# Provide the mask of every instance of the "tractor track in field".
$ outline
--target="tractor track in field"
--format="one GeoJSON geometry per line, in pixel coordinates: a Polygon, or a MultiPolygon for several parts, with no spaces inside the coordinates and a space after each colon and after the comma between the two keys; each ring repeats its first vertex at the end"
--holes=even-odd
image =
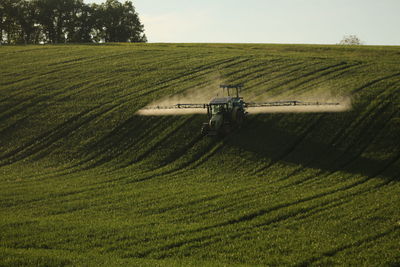
{"type": "MultiPolygon", "coordinates": [[[[167,62],[163,61],[157,61],[157,62],[151,61],[147,63],[143,64],[143,57],[142,57],[140,62],[137,63],[142,65],[140,65],[141,68],[154,65],[157,66],[160,64],[159,62],[166,64],[168,61],[167,62]]],[[[18,95],[23,92],[24,89],[23,88],[20,90],[13,90],[14,92],[14,94],[10,94],[9,97],[14,97],[18,95]]],[[[187,55],[179,57],[178,58],[170,59],[169,62],[174,63],[175,63],[177,59],[178,61],[181,59],[187,59],[188,57],[187,55]]],[[[112,56],[107,56],[109,57],[106,57],[96,58],[92,60],[98,61],[102,59],[111,58],[112,58],[116,59],[112,56]]],[[[72,78],[76,78],[80,77],[81,74],[76,74],[75,76],[69,77],[72,78]]],[[[29,78],[27,79],[32,79],[33,76],[34,78],[35,73],[31,73],[29,78]]],[[[149,56],[148,59],[152,59],[155,57],[153,56],[149,56]]],[[[52,83],[55,84],[56,84],[60,81],[56,81],[52,83]]],[[[44,83],[48,86],[48,82],[44,83]]],[[[100,77],[96,77],[97,79],[100,77]]],[[[38,88],[41,86],[37,86],[38,88]]],[[[165,57],[168,58],[170,57],[165,57]]],[[[36,73],[39,74],[41,73],[36,73]]]]}
{"type": "MultiPolygon", "coordinates": [[[[212,64],[202,68],[197,68],[197,71],[191,71],[188,75],[190,75],[195,73],[198,71],[202,71],[203,70],[208,68],[206,67],[213,67],[224,63],[231,62],[235,59],[228,59],[226,60],[222,60],[212,63],[212,64]]],[[[100,115],[104,114],[116,108],[125,103],[120,103],[115,106],[115,107],[110,109],[106,112],[102,113],[100,113],[100,115]]],[[[118,97],[121,99],[123,99],[132,94],[126,94],[122,97],[118,97]]],[[[1,160],[4,160],[4,156],[0,156],[0,161],[1,162],[1,160]]],[[[79,124],[79,126],[77,128],[81,127],[84,124],[79,124]]],[[[161,89],[159,89],[155,89],[151,91],[157,91],[161,89]]],[[[108,102],[110,103],[115,101],[116,100],[112,100],[108,102]]],[[[32,144],[32,142],[27,145],[29,146],[33,145],[32,144]]],[[[11,153],[7,153],[7,157],[8,155],[9,157],[12,152],[11,153]]],[[[171,79],[168,81],[173,81],[176,79],[171,79]]],[[[105,105],[109,103],[107,103],[103,103],[102,105],[105,105]]],[[[92,120],[97,118],[98,117],[93,117],[92,120]]],[[[125,98],[125,102],[127,102],[130,100],[126,100],[125,98]]],[[[1,163],[0,163],[0,166],[4,166],[1,163]]],[[[20,150],[22,149],[18,149],[18,153],[20,150]]],[[[101,105],[100,106],[97,107],[101,107],[101,105]]],[[[43,139],[43,138],[44,137],[40,138],[43,139]]],[[[179,79],[181,78],[180,76],[179,79]]],[[[62,93],[61,91],[60,94],[62,93]]],[[[87,121],[88,122],[91,120],[87,121]]],[[[33,141],[36,142],[38,141],[33,141]]],[[[22,157],[25,158],[27,157],[22,157]]]]}
{"type": "Polygon", "coordinates": [[[271,159],[271,162],[266,166],[264,166],[256,170],[254,170],[253,175],[257,175],[261,177],[263,175],[259,173],[261,173],[265,171],[279,161],[283,160],[286,157],[296,149],[307,137],[318,125],[321,120],[323,119],[323,115],[320,115],[316,117],[316,119],[308,127],[304,129],[303,133],[286,148],[282,150],[284,150],[281,155],[274,159],[271,159]]]}
{"type": "Polygon", "coordinates": [[[397,73],[390,75],[378,78],[379,79],[375,79],[369,82],[368,82],[360,87],[353,90],[352,93],[353,94],[359,93],[360,92],[365,89],[374,85],[378,83],[392,78],[399,77],[400,77],[400,73],[397,73]]]}
{"type": "Polygon", "coordinates": [[[374,242],[387,236],[393,233],[400,231],[400,227],[392,227],[387,230],[370,236],[366,238],[363,238],[359,240],[355,241],[350,244],[340,246],[318,254],[320,254],[321,255],[312,257],[295,265],[295,266],[300,267],[305,266],[309,266],[321,260],[326,257],[332,257],[339,253],[352,248],[359,248],[359,247],[369,243],[374,242]]]}
{"type": "MultiPolygon", "coordinates": [[[[354,198],[363,195],[379,190],[382,187],[388,184],[388,182],[384,182],[376,186],[372,186],[353,193],[347,194],[344,196],[339,196],[332,200],[328,200],[305,208],[300,207],[294,211],[281,215],[279,215],[266,221],[262,223],[256,224],[249,227],[245,227],[240,230],[236,231],[237,232],[228,238],[231,240],[244,237],[247,234],[252,234],[255,228],[261,228],[268,227],[274,224],[280,223],[287,220],[295,218],[297,223],[301,220],[307,219],[319,213],[323,212],[327,213],[328,209],[337,208],[354,200],[354,198]]],[[[312,201],[331,194],[330,192],[326,194],[321,194],[311,198],[293,202],[293,203],[286,205],[277,206],[277,210],[270,210],[264,214],[264,212],[254,213],[247,216],[242,216],[240,221],[233,221],[233,223],[243,222],[257,218],[260,216],[270,213],[270,212],[279,210],[285,208],[292,207],[304,202],[312,201]]]]}
{"type": "MultiPolygon", "coordinates": [[[[315,66],[316,65],[321,64],[318,62],[314,62],[312,63],[304,63],[300,64],[300,67],[297,67],[297,63],[293,63],[292,66],[296,67],[290,70],[276,75],[272,75],[266,80],[257,81],[253,83],[250,84],[252,88],[256,88],[267,84],[278,80],[281,78],[290,77],[290,76],[295,74],[295,73],[303,71],[305,67],[315,66]]],[[[261,92],[257,92],[261,90],[257,90],[256,92],[255,90],[255,97],[260,96],[266,92],[267,91],[263,90],[261,92]]],[[[286,70],[286,66],[283,66],[285,67],[277,71],[279,71],[286,70]]]]}
{"type": "MultiPolygon", "coordinates": [[[[156,150],[157,147],[164,143],[168,139],[175,134],[176,131],[178,131],[193,118],[190,116],[186,118],[181,122],[177,125],[175,124],[166,129],[165,131],[160,134],[162,137],[154,143],[147,146],[146,150],[139,154],[137,154],[135,159],[128,162],[121,166],[118,167],[121,168],[125,168],[130,166],[143,160],[156,150]]],[[[98,164],[104,164],[104,160],[100,160],[100,162],[98,161],[92,166],[89,167],[95,167],[100,165],[98,164]]],[[[116,157],[120,156],[117,153],[116,157]]]]}
{"type": "MultiPolygon", "coordinates": [[[[349,130],[345,134],[345,129],[357,129],[362,126],[361,122],[364,122],[366,118],[370,116],[375,109],[370,109],[369,110],[367,106],[365,109],[370,111],[365,114],[363,118],[354,122],[352,120],[349,125],[343,127],[333,136],[331,141],[329,142],[327,146],[332,148],[336,146],[340,140],[345,140],[354,134],[349,130]],[[353,126],[355,122],[356,126],[353,126]]],[[[381,132],[383,132],[385,128],[389,123],[391,118],[395,117],[397,113],[393,113],[389,119],[385,119],[384,126],[379,127],[379,132],[370,138],[377,138],[381,132]]],[[[337,155],[333,162],[337,162],[337,159],[341,158],[345,155],[349,155],[351,151],[351,147],[347,147],[346,149],[340,152],[340,155],[337,155]]],[[[313,176],[308,176],[297,184],[289,184],[288,186],[298,185],[302,182],[309,180],[313,176]]],[[[364,147],[360,153],[353,157],[354,160],[358,159],[362,153],[368,147],[364,147]]],[[[326,159],[328,151],[327,150],[325,154],[318,156],[326,159]]],[[[311,161],[305,165],[309,166],[313,166],[312,161],[311,161]]],[[[368,145],[371,141],[367,142],[364,142],[368,145]]],[[[302,170],[298,170],[294,172],[297,173],[302,170]]],[[[365,124],[365,128],[368,127],[368,124],[365,124]]],[[[365,132],[366,128],[365,129],[359,132],[365,132]]],[[[323,172],[321,169],[320,174],[323,172]]],[[[288,175],[285,179],[289,178],[288,175]]],[[[302,169],[304,169],[304,165],[303,167],[302,169]]],[[[340,170],[340,165],[339,168],[340,170]]]]}
{"type": "Polygon", "coordinates": [[[304,81],[295,86],[291,87],[290,91],[291,90],[297,94],[301,94],[302,93],[307,92],[307,88],[317,87],[319,85],[323,85],[325,81],[326,82],[333,79],[337,78],[345,74],[350,72],[356,68],[360,68],[363,66],[359,64],[352,64],[354,65],[349,65],[338,68],[334,70],[329,71],[318,77],[318,78],[307,81],[304,81]],[[304,85],[306,85],[306,87],[304,88],[296,89],[304,85]],[[314,80],[319,80],[313,83],[310,82],[314,80]],[[328,75],[335,73],[335,75],[331,76],[328,75]],[[327,77],[324,79],[319,79],[323,77],[327,77]]]}
{"type": "MultiPolygon", "coordinates": [[[[352,153],[350,154],[355,154],[344,162],[332,168],[332,171],[324,171],[322,168],[317,175],[307,175],[300,180],[295,181],[286,185],[285,188],[289,188],[295,186],[301,185],[305,182],[310,181],[310,179],[323,179],[328,177],[334,174],[339,171],[343,171],[353,163],[358,160],[363,160],[361,156],[363,153],[373,141],[374,139],[378,138],[379,134],[385,130],[386,126],[390,122],[390,118],[387,120],[385,120],[385,125],[377,129],[377,133],[372,136],[369,136],[370,138],[356,154],[352,153]]],[[[347,147],[345,150],[341,151],[340,155],[337,155],[333,161],[336,165],[338,160],[339,159],[345,157],[352,151],[351,147],[347,147]]],[[[322,159],[328,155],[321,155],[322,159]]],[[[392,113],[391,118],[392,118],[396,115],[392,113]]],[[[312,162],[307,166],[313,166],[312,162]]],[[[361,132],[367,132],[365,129],[361,132]]],[[[348,135],[349,136],[351,135],[351,131],[348,135]]],[[[367,125],[364,127],[368,127],[368,123],[367,125]]],[[[346,139],[346,136],[342,137],[346,139]]],[[[332,143],[329,145],[332,146],[332,143]]],[[[284,177],[287,179],[288,177],[284,177]]]]}
{"type": "MultiPolygon", "coordinates": [[[[270,92],[289,84],[293,82],[297,81],[306,77],[312,76],[316,74],[320,74],[318,76],[310,78],[306,81],[311,81],[319,78],[320,77],[324,76],[326,71],[332,69],[334,69],[338,67],[342,67],[347,63],[341,62],[339,63],[331,64],[327,66],[322,66],[319,68],[315,70],[308,72],[297,77],[288,79],[281,82],[277,84],[267,88],[263,93],[268,92],[270,92]]],[[[281,78],[293,73],[290,71],[288,72],[280,75],[281,78]]],[[[282,93],[283,92],[287,91],[287,89],[283,90],[280,90],[280,92],[277,92],[278,95],[282,93]]],[[[295,86],[293,86],[289,88],[293,88],[295,86]]],[[[318,63],[314,64],[317,65],[318,63]]]]}
{"type": "Polygon", "coordinates": [[[252,58],[239,57],[242,59],[237,62],[232,63],[225,66],[223,67],[227,69],[234,67],[235,66],[237,66],[243,64],[252,60],[252,58]]]}
{"type": "Polygon", "coordinates": [[[319,79],[330,74],[352,67],[353,65],[347,66],[349,65],[344,65],[347,63],[336,63],[338,64],[328,65],[330,66],[325,66],[317,70],[312,71],[292,79],[287,80],[276,85],[268,88],[266,90],[267,92],[276,91],[276,89],[281,88],[282,88],[279,92],[275,92],[273,95],[277,95],[290,91],[303,85],[319,79]],[[291,86],[286,87],[286,86],[297,81],[299,81],[300,82],[294,84],[291,86]],[[305,78],[308,77],[310,78],[305,78]]]}
{"type": "MultiPolygon", "coordinates": [[[[135,138],[131,139],[131,142],[125,143],[122,150],[112,156],[120,156],[127,151],[134,150],[140,153],[140,150],[137,150],[141,147],[144,147],[144,145],[151,145],[151,141],[156,137],[152,135],[152,132],[159,132],[163,133],[172,127],[168,127],[169,123],[175,122],[173,118],[167,118],[161,122],[157,124],[152,124],[154,125],[149,124],[149,128],[143,131],[140,135],[135,138]]],[[[94,161],[100,156],[104,153],[113,148],[115,148],[117,143],[113,143],[117,140],[113,140],[113,141],[110,145],[104,144],[100,150],[96,149],[96,153],[83,161],[79,162],[77,166],[81,166],[85,163],[90,161],[94,161]]],[[[129,136],[129,132],[128,132],[119,139],[122,140],[129,136]]],[[[95,147],[99,147],[99,144],[94,144],[93,148],[95,147]]],[[[89,152],[94,149],[88,149],[89,152]]]]}
{"type": "MultiPolygon", "coordinates": [[[[240,57],[237,57],[233,58],[228,58],[223,60],[219,60],[213,63],[208,65],[195,68],[195,69],[180,75],[180,76],[173,78],[165,80],[158,84],[156,84],[156,87],[160,85],[164,85],[155,89],[148,89],[148,87],[147,90],[144,89],[140,91],[145,91],[140,94],[141,97],[145,96],[150,95],[154,93],[163,89],[166,89],[171,87],[171,85],[165,85],[165,83],[174,82],[177,84],[187,81],[190,81],[194,78],[190,76],[192,75],[203,71],[207,71],[205,75],[215,73],[214,67],[223,66],[223,64],[230,63],[234,62],[235,60],[240,59],[240,57]]],[[[199,76],[201,77],[205,74],[199,76]]]]}
{"type": "MultiPolygon", "coordinates": [[[[260,228],[264,227],[294,218],[300,219],[305,219],[315,215],[321,212],[326,212],[328,208],[336,208],[348,203],[358,196],[371,192],[371,190],[377,190],[391,182],[389,180],[384,182],[361,190],[357,192],[351,193],[344,196],[339,196],[332,200],[328,200],[321,203],[317,203],[310,207],[304,208],[300,208],[294,211],[269,219],[265,222],[235,230],[235,233],[228,235],[228,239],[231,241],[249,234],[253,233],[255,228],[260,228]]],[[[170,235],[159,237],[159,239],[168,239],[179,236],[184,236],[189,234],[203,232],[216,228],[225,227],[240,223],[244,223],[255,219],[275,211],[294,206],[334,194],[338,192],[342,192],[342,188],[353,188],[349,186],[345,186],[339,189],[335,189],[331,191],[321,193],[308,197],[300,199],[290,203],[280,204],[268,209],[262,209],[256,212],[248,214],[238,218],[229,220],[225,222],[206,227],[196,229],[188,231],[184,231],[170,235]]],[[[204,241],[205,240],[210,240],[210,245],[221,241],[221,235],[217,234],[211,235],[207,234],[204,236],[194,239],[185,240],[177,243],[176,242],[156,249],[157,251],[162,250],[166,250],[177,247],[186,246],[191,243],[197,242],[199,238],[204,241]]],[[[389,168],[395,161],[393,161],[380,171],[381,172],[389,168]]],[[[148,255],[155,250],[149,250],[143,254],[148,255]]],[[[400,157],[396,157],[396,161],[398,161],[400,157]]],[[[166,213],[169,209],[164,210],[166,213]]],[[[379,172],[375,173],[378,175],[379,172]]]]}
{"type": "MultiPolygon", "coordinates": [[[[193,164],[201,165],[204,161],[204,157],[211,148],[213,151],[212,155],[217,152],[221,147],[221,142],[210,142],[210,145],[204,148],[198,153],[194,156],[191,157],[192,159],[184,161],[181,163],[175,163],[180,159],[185,156],[184,152],[190,149],[203,138],[199,135],[190,142],[182,149],[180,155],[175,158],[170,162],[161,164],[161,165],[149,170],[143,170],[140,172],[135,171],[135,176],[140,178],[138,179],[132,180],[132,176],[123,176],[120,178],[107,181],[103,182],[104,184],[111,183],[118,181],[125,181],[125,184],[128,184],[147,181],[157,177],[173,177],[180,174],[187,172],[189,170],[194,168],[193,164]],[[172,168],[170,167],[173,163],[178,164],[178,166],[172,168]],[[166,170],[162,169],[166,168],[166,170]]],[[[119,166],[107,172],[109,174],[115,173],[116,171],[130,167],[136,166],[132,164],[125,166],[126,165],[119,166]]]]}
{"type": "MultiPolygon", "coordinates": [[[[171,169],[153,174],[147,174],[142,177],[138,178],[140,179],[129,180],[125,183],[127,184],[147,181],[153,179],[157,177],[166,177],[175,176],[183,173],[200,166],[200,165],[205,163],[208,159],[220,150],[223,146],[223,140],[218,142],[211,142],[211,145],[202,150],[198,155],[178,166],[171,169]]],[[[129,176],[125,178],[130,178],[129,176]]]]}
{"type": "MultiPolygon", "coordinates": [[[[11,116],[15,116],[19,114],[23,111],[27,111],[27,109],[34,107],[38,107],[40,104],[47,103],[55,101],[61,101],[64,99],[62,98],[67,98],[80,93],[87,89],[83,86],[89,84],[89,82],[87,81],[69,87],[67,90],[75,91],[70,93],[71,94],[64,96],[65,92],[64,90],[45,96],[37,97],[33,97],[27,100],[20,103],[16,106],[16,110],[12,109],[8,110],[9,111],[5,114],[0,115],[0,120],[5,120],[11,117],[11,116]],[[63,97],[59,100],[55,100],[56,97],[63,95],[63,97]],[[27,103],[25,102],[29,102],[21,107],[17,107],[21,104],[27,103]],[[80,89],[78,90],[75,89],[80,89]]],[[[37,112],[44,111],[47,107],[47,105],[36,111],[37,112]]]]}
{"type": "MultiPolygon", "coordinates": [[[[280,80],[280,78],[284,78],[292,76],[296,73],[300,73],[301,74],[304,69],[307,68],[314,66],[318,66],[322,62],[313,62],[311,63],[304,63],[300,64],[300,67],[295,67],[299,64],[295,63],[291,64],[291,66],[296,68],[294,68],[287,71],[286,70],[286,66],[283,66],[283,68],[277,70],[277,75],[271,75],[267,80],[255,81],[255,83],[250,83],[251,88],[255,88],[268,84],[272,82],[275,82],[280,80]],[[278,72],[285,70],[284,72],[280,73],[278,72]]],[[[297,77],[282,81],[276,85],[264,90],[257,90],[255,93],[255,97],[261,96],[263,94],[280,87],[302,78],[303,76],[299,77],[297,77]]]]}
{"type": "MultiPolygon", "coordinates": [[[[253,81],[256,81],[261,78],[269,78],[273,73],[282,71],[282,70],[286,69],[300,65],[304,65],[304,63],[302,62],[298,62],[290,64],[284,64],[284,62],[282,62],[282,64],[264,67],[260,69],[256,70],[252,72],[243,74],[238,77],[233,76],[235,82],[241,81],[241,82],[245,81],[249,81],[247,84],[247,89],[245,90],[249,90],[250,88],[254,88],[264,83],[264,81],[260,81],[253,84],[253,81]]],[[[287,73],[292,73],[303,68],[299,67],[301,68],[297,68],[294,70],[287,73]]]]}
{"type": "MultiPolygon", "coordinates": [[[[266,77],[270,77],[270,75],[276,72],[280,72],[280,71],[292,68],[292,67],[303,66],[305,65],[304,62],[298,62],[289,64],[281,65],[277,65],[279,66],[274,65],[273,67],[265,69],[268,71],[266,72],[259,71],[252,73],[251,74],[251,75],[256,74],[251,80],[256,81],[261,78],[266,77]],[[274,67],[279,67],[277,68],[272,68],[274,67]]],[[[303,68],[301,67],[293,69],[287,73],[289,73],[289,74],[293,73],[298,70],[300,70],[303,68]]],[[[254,87],[263,82],[261,81],[253,85],[251,86],[254,87]]],[[[245,78],[247,77],[240,77],[240,79],[245,78]]]]}
{"type": "MultiPolygon", "coordinates": [[[[99,152],[98,151],[97,155],[91,157],[87,159],[85,159],[79,163],[72,166],[67,169],[72,169],[76,167],[80,167],[83,164],[88,162],[93,161],[100,155],[104,152],[106,152],[103,150],[99,152]]],[[[125,150],[133,149],[135,148],[131,147],[132,145],[139,146],[140,148],[140,143],[135,142],[135,143],[131,145],[129,143],[126,147],[125,145],[125,150]]],[[[146,132],[148,133],[144,132],[142,136],[145,136],[149,133],[153,131],[158,131],[155,129],[151,129],[146,132]]],[[[142,141],[139,142],[143,143],[147,143],[149,141],[145,141],[140,138],[137,139],[142,141]]],[[[88,167],[83,167],[80,169],[84,170],[88,169],[88,167]]],[[[72,171],[73,172],[81,171],[80,170],[79,168],[78,170],[72,171]]],[[[68,173],[69,175],[71,172],[70,170],[68,173]]],[[[124,151],[120,152],[122,153],[126,152],[124,151]]],[[[118,126],[117,127],[118,129],[118,126]]]]}
{"type": "Polygon", "coordinates": [[[265,62],[259,62],[255,59],[252,59],[247,61],[250,64],[246,64],[245,66],[226,73],[224,74],[228,77],[232,77],[236,80],[240,80],[241,79],[249,76],[254,73],[261,72],[268,68],[276,66],[276,64],[278,64],[283,63],[281,64],[287,63],[287,61],[280,59],[276,59],[265,62]],[[236,75],[241,74],[238,76],[236,75]]]}
{"type": "MultiPolygon", "coordinates": [[[[204,163],[210,157],[219,151],[223,146],[224,142],[223,141],[218,141],[210,142],[209,146],[207,146],[189,160],[185,161],[172,169],[168,167],[173,163],[179,160],[183,155],[182,155],[171,162],[171,163],[156,169],[143,172],[139,174],[139,179],[130,180],[133,178],[130,176],[124,176],[116,180],[121,181],[126,181],[125,184],[141,182],[147,181],[157,177],[166,177],[175,176],[182,173],[199,166],[204,163]],[[161,170],[165,167],[168,170],[161,170]]],[[[189,143],[187,147],[200,141],[202,139],[200,136],[189,143]]],[[[122,168],[126,168],[130,166],[122,166],[122,168]]],[[[121,170],[121,167],[117,168],[121,170]]]]}
{"type": "MultiPolygon", "coordinates": [[[[300,219],[304,219],[323,211],[326,212],[326,207],[334,208],[350,202],[354,197],[368,193],[372,190],[378,190],[389,183],[388,181],[367,188],[365,188],[357,192],[352,193],[345,196],[338,196],[333,200],[329,200],[322,203],[317,203],[311,207],[304,208],[300,208],[287,214],[276,216],[278,217],[271,218],[266,222],[244,227],[230,237],[231,238],[238,238],[246,234],[252,233],[255,227],[263,227],[297,217],[300,219]]],[[[239,223],[244,223],[272,212],[291,207],[310,201],[316,200],[340,191],[342,190],[336,190],[324,192],[311,196],[286,203],[276,205],[267,209],[262,209],[252,213],[233,219],[228,220],[225,222],[209,226],[188,231],[182,231],[171,235],[161,236],[160,239],[167,239],[192,233],[207,231],[216,228],[228,226],[239,223]]]]}
{"type": "MultiPolygon", "coordinates": [[[[29,157],[37,153],[46,148],[51,144],[56,142],[61,139],[66,137],[69,134],[97,117],[96,115],[83,120],[83,122],[79,122],[71,128],[71,123],[79,120],[97,108],[93,108],[93,109],[83,112],[69,119],[64,123],[56,127],[55,129],[48,132],[29,142],[23,146],[16,149],[1,156],[0,157],[0,166],[10,165],[11,164],[29,157]],[[24,153],[21,155],[19,154],[24,153]]],[[[111,109],[109,109],[104,112],[104,113],[111,109]]]]}
{"type": "Polygon", "coordinates": [[[11,81],[1,83],[0,86],[7,86],[16,84],[20,82],[26,81],[31,79],[31,77],[24,77],[26,78],[14,79],[11,81]]]}
{"type": "MultiPolygon", "coordinates": [[[[57,171],[57,173],[62,174],[60,173],[69,174],[86,170],[92,168],[87,166],[83,167],[82,168],[82,164],[87,163],[85,162],[90,162],[96,159],[96,156],[95,156],[88,159],[86,159],[77,164],[76,164],[61,171],[57,171]],[[76,167],[79,169],[74,170],[70,170],[73,169],[76,167]],[[69,170],[66,172],[64,171],[69,170]]],[[[134,149],[133,146],[131,149],[129,145],[126,148],[125,146],[125,150],[134,149]]],[[[147,132],[151,132],[155,130],[154,129],[151,129],[147,132]]],[[[102,152],[99,152],[97,156],[100,155],[101,155],[102,152]]],[[[123,168],[127,167],[133,164],[128,164],[128,166],[123,167],[123,168]]],[[[92,164],[96,165],[96,166],[93,167],[97,167],[96,162],[92,164]]],[[[134,145],[138,145],[137,141],[134,145]]],[[[104,163],[108,162],[106,161],[102,162],[104,163]]],[[[146,134],[142,134],[145,136],[146,136],[146,134]]],[[[140,141],[142,142],[147,142],[145,141],[140,141]]],[[[151,151],[152,149],[148,150],[151,151]]],[[[124,153],[124,152],[125,151],[121,152],[124,153]]],[[[122,167],[117,167],[120,168],[122,167]]],[[[54,174],[49,174],[52,175],[54,174]]],[[[140,140],[140,138],[138,139],[140,140]]],[[[137,163],[136,161],[135,163],[137,163]]]]}

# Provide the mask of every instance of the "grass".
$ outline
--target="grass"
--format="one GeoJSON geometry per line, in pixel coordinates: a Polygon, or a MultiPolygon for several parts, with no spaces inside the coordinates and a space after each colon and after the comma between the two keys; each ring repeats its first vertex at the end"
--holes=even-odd
{"type": "Polygon", "coordinates": [[[395,266],[399,264],[400,236],[400,159],[400,47],[354,47],[303,45],[164,44],[100,45],[0,46],[0,261],[2,266],[19,265],[55,266],[78,265],[198,266],[333,265],[395,266]],[[200,137],[200,126],[206,117],[200,115],[145,117],[134,115],[137,110],[157,99],[196,88],[200,91],[215,84],[215,76],[227,83],[245,83],[245,94],[262,97],[305,97],[316,94],[352,97],[353,109],[343,113],[291,114],[261,114],[250,116],[244,128],[222,139],[200,137]]]}

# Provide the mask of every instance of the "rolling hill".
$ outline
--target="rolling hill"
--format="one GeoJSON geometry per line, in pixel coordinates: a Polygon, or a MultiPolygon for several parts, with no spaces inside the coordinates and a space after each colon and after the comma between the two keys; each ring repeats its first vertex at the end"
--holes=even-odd
{"type": "Polygon", "coordinates": [[[208,266],[290,265],[297,266],[319,265],[396,266],[400,264],[400,47],[233,44],[114,44],[102,45],[0,46],[0,261],[2,266],[19,265],[57,266],[72,265],[208,266]],[[224,138],[203,138],[199,129],[206,116],[197,114],[181,116],[140,116],[135,112],[154,101],[193,90],[201,94],[221,81],[228,83],[244,83],[244,94],[256,99],[329,98],[351,99],[351,110],[338,113],[283,113],[250,115],[244,127],[224,138]]]}

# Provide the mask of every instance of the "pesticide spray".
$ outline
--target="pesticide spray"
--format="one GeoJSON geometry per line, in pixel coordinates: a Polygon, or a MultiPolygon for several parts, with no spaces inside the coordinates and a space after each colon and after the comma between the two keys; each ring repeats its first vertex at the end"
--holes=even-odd
{"type": "Polygon", "coordinates": [[[208,121],[203,123],[201,130],[202,135],[213,136],[217,135],[222,136],[228,134],[235,128],[240,128],[250,112],[250,114],[270,113],[296,113],[300,112],[304,113],[329,112],[343,112],[349,108],[349,102],[338,102],[334,101],[328,102],[322,102],[319,100],[308,101],[292,100],[278,100],[272,101],[271,98],[266,102],[245,102],[243,97],[238,94],[243,89],[243,85],[220,85],[225,94],[224,97],[217,97],[213,98],[207,103],[203,101],[207,94],[211,93],[215,90],[211,88],[186,92],[185,94],[177,95],[152,104],[142,109],[138,113],[142,115],[160,116],[171,115],[198,114],[207,114],[208,121]]]}
{"type": "MultiPolygon", "coordinates": [[[[349,97],[335,97],[326,93],[328,91],[324,89],[324,93],[311,93],[294,96],[290,94],[271,96],[263,94],[257,95],[248,92],[244,92],[242,99],[251,99],[252,101],[244,103],[248,114],[289,113],[309,113],[344,112],[351,109],[351,101],[349,97]],[[281,100],[283,99],[297,99],[295,100],[281,100]],[[266,102],[268,105],[261,105],[266,102]]],[[[210,104],[210,100],[220,97],[221,93],[218,85],[222,82],[219,78],[209,86],[187,90],[185,92],[173,95],[151,103],[137,112],[138,115],[147,116],[166,116],[177,115],[200,114],[207,114],[206,106],[210,104]],[[186,104],[190,105],[183,108],[177,106],[186,104]],[[199,107],[203,104],[203,108],[199,107]]]]}

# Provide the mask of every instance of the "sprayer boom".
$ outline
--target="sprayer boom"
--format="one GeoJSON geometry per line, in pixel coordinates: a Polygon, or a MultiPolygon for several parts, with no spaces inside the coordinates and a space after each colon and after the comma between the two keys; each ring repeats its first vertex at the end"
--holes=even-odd
{"type": "Polygon", "coordinates": [[[161,109],[159,110],[168,109],[205,109],[207,108],[209,104],[174,104],[176,105],[166,106],[154,106],[144,107],[143,109],[151,110],[154,109],[161,109]]]}
{"type": "MultiPolygon", "coordinates": [[[[243,89],[243,85],[220,85],[226,96],[213,98],[209,103],[180,103],[172,105],[166,105],[150,106],[143,108],[142,114],[160,114],[160,109],[162,114],[180,114],[199,113],[204,113],[200,109],[206,110],[208,118],[208,122],[204,122],[201,129],[201,133],[208,136],[219,135],[225,135],[235,128],[240,128],[246,119],[248,113],[246,109],[251,108],[256,113],[264,108],[264,112],[273,111],[277,111],[272,107],[287,107],[286,111],[290,109],[293,111],[300,110],[295,107],[311,107],[307,111],[316,112],[322,109],[314,109],[314,107],[327,106],[331,106],[333,110],[340,106],[340,103],[318,102],[306,102],[294,100],[262,102],[245,102],[243,98],[239,96],[239,92],[243,89]]],[[[322,108],[329,111],[329,108],[322,108]]]]}
{"type": "MultiPolygon", "coordinates": [[[[264,102],[243,102],[243,106],[246,108],[269,107],[293,106],[335,106],[340,105],[340,103],[334,102],[306,102],[294,100],[290,100],[286,101],[282,101],[264,102]]],[[[210,104],[177,104],[169,106],[151,106],[142,108],[148,110],[155,110],[160,109],[158,110],[173,109],[206,109],[212,104],[212,100],[210,104]]]]}
{"type": "Polygon", "coordinates": [[[247,106],[245,107],[250,107],[254,108],[259,107],[265,107],[294,106],[315,106],[328,105],[332,106],[336,105],[340,105],[340,103],[336,103],[316,102],[310,102],[296,101],[290,100],[288,101],[281,101],[267,102],[259,103],[251,102],[244,104],[247,106]]]}

